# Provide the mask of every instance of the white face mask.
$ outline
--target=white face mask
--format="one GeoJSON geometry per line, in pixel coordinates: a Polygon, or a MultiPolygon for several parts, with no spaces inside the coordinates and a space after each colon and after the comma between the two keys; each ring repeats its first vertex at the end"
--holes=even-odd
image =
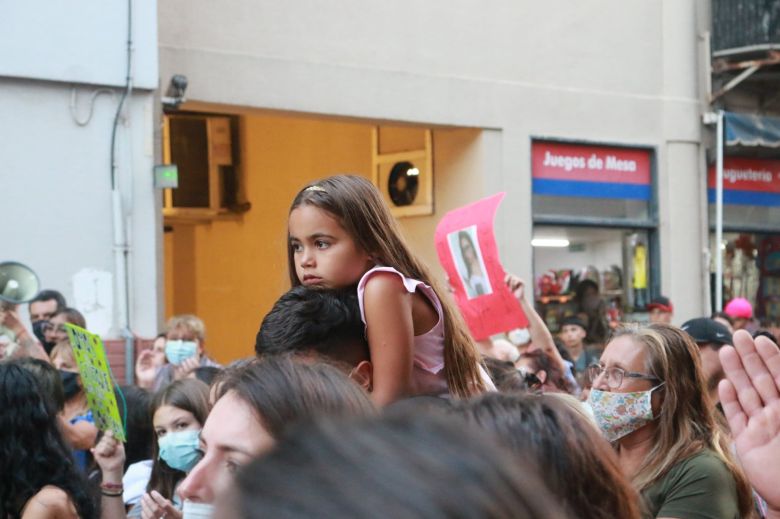
{"type": "Polygon", "coordinates": [[[525,328],[520,328],[509,331],[506,338],[516,346],[524,345],[530,342],[530,332],[525,328]]]}
{"type": "Polygon", "coordinates": [[[588,403],[591,407],[597,424],[608,441],[613,442],[635,431],[654,420],[651,400],[653,391],[662,386],[663,382],[647,391],[629,392],[611,392],[595,389],[591,389],[588,399],[588,403]]]}
{"type": "Polygon", "coordinates": [[[183,514],[183,519],[212,519],[215,505],[207,503],[200,503],[189,501],[184,501],[182,512],[183,514]]]}

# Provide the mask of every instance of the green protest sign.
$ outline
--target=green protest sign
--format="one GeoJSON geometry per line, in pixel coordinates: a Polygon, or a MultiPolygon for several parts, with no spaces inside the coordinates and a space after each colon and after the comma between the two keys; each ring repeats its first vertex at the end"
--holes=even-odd
{"type": "Polygon", "coordinates": [[[112,430],[116,438],[122,441],[126,441],[125,432],[119,412],[115,395],[109,366],[101,338],[80,327],[66,323],[65,325],[79,370],[89,406],[93,413],[96,427],[100,430],[112,430]]]}

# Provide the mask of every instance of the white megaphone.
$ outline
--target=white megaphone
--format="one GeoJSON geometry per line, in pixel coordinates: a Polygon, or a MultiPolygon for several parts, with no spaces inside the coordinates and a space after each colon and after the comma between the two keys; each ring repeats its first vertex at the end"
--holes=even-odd
{"type": "Polygon", "coordinates": [[[39,279],[33,270],[23,264],[17,262],[10,261],[0,263],[0,302],[10,303],[14,305],[27,302],[33,299],[40,292],[40,284],[39,279]]]}

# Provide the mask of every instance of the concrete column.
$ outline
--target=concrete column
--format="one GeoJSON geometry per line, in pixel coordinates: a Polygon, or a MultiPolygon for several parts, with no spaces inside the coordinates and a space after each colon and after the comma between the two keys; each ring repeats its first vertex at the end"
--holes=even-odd
{"type": "Polygon", "coordinates": [[[675,323],[679,324],[688,319],[706,314],[706,274],[702,257],[706,244],[706,206],[702,207],[703,199],[701,137],[698,73],[699,65],[696,3],[692,0],[664,0],[662,9],[663,83],[663,129],[665,144],[659,154],[659,208],[660,226],[662,291],[671,298],[675,306],[675,323]]]}

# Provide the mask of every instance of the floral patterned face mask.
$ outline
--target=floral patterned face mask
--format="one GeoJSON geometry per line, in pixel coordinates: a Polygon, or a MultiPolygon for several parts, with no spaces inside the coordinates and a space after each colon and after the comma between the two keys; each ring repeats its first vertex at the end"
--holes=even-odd
{"type": "Polygon", "coordinates": [[[652,392],[665,384],[662,383],[646,391],[620,393],[591,389],[588,401],[593,411],[597,424],[608,441],[613,442],[640,428],[654,420],[651,402],[652,392]]]}

